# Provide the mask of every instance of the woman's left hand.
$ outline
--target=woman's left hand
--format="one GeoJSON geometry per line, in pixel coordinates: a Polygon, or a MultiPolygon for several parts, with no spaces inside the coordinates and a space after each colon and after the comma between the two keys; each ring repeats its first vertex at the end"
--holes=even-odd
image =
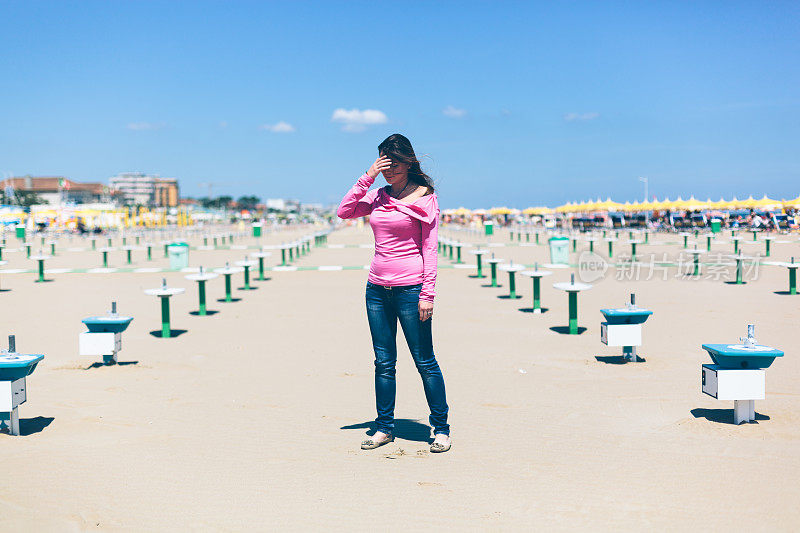
{"type": "Polygon", "coordinates": [[[425,300],[419,300],[418,307],[419,309],[420,321],[424,321],[431,317],[433,312],[433,302],[425,300]]]}

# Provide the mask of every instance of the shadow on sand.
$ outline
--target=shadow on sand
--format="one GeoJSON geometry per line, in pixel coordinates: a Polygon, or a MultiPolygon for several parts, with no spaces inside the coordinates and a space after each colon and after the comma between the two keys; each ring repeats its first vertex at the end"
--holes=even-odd
{"type": "MultiPolygon", "coordinates": [[[[549,328],[550,330],[563,335],[568,335],[570,334],[568,326],[554,326],[549,328]]],[[[585,327],[580,327],[580,325],[577,329],[577,335],[583,334],[588,329],[585,327]]]]}
{"type": "MultiPolygon", "coordinates": [[[[423,442],[430,444],[434,441],[431,437],[431,427],[416,420],[408,419],[395,419],[395,425],[393,435],[397,438],[410,441],[423,442]]],[[[374,420],[362,423],[349,425],[341,427],[340,429],[368,429],[367,434],[371,436],[376,432],[376,428],[374,420]]]]}
{"type": "MultiPolygon", "coordinates": [[[[691,414],[696,418],[704,418],[709,421],[734,425],[733,408],[727,409],[718,409],[696,408],[691,410],[691,414]]],[[[758,413],[755,414],[756,423],[760,420],[770,420],[769,416],[758,413]]]]}
{"type": "MultiPolygon", "coordinates": [[[[181,329],[170,329],[170,338],[177,337],[187,332],[189,330],[181,329]]],[[[162,338],[162,330],[154,330],[149,332],[151,336],[157,337],[158,338],[162,338]]]]}

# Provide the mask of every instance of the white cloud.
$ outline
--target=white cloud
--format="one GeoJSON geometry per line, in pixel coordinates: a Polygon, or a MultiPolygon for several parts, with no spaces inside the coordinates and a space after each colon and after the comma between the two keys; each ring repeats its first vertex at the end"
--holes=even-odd
{"type": "Polygon", "coordinates": [[[457,108],[451,105],[449,105],[443,109],[442,113],[446,116],[452,118],[463,118],[467,113],[465,109],[457,108]]]}
{"type": "Polygon", "coordinates": [[[564,121],[583,121],[592,120],[598,118],[600,114],[596,112],[579,113],[571,112],[564,115],[564,121]]]}
{"type": "Polygon", "coordinates": [[[166,127],[166,123],[162,122],[135,122],[131,123],[128,123],[126,127],[127,129],[135,131],[156,130],[162,129],[166,127]]]}
{"type": "Polygon", "coordinates": [[[270,131],[274,133],[289,133],[295,131],[295,127],[288,123],[284,121],[280,121],[274,124],[264,124],[258,127],[260,128],[258,129],[270,131]]]}
{"type": "Polygon", "coordinates": [[[357,132],[364,131],[368,126],[378,124],[385,124],[388,120],[386,114],[379,110],[367,109],[366,110],[337,108],[333,113],[331,120],[333,122],[338,122],[343,124],[342,131],[351,132],[357,132]]]}

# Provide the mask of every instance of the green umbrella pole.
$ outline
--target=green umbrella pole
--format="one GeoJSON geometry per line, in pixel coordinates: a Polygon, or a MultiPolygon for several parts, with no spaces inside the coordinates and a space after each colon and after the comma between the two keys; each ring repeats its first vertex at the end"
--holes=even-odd
{"type": "Polygon", "coordinates": [[[709,234],[709,236],[707,236],[707,251],[710,252],[711,250],[711,244],[712,238],[709,234]]]}
{"type": "Polygon", "coordinates": [[[288,250],[289,250],[289,262],[292,262],[293,260],[294,255],[293,248],[290,247],[288,250]]]}
{"type": "Polygon", "coordinates": [[[203,237],[203,245],[206,246],[208,245],[208,239],[207,237],[203,237]]]}
{"type": "Polygon", "coordinates": [[[232,300],[231,282],[231,278],[232,274],[224,274],[225,278],[225,293],[226,291],[225,300],[227,302],[231,302],[232,300]]]}
{"type": "Polygon", "coordinates": [[[635,260],[636,256],[636,243],[631,243],[632,253],[632,259],[635,260]]]}
{"type": "Polygon", "coordinates": [[[594,240],[590,240],[589,242],[590,248],[590,252],[593,252],[594,250],[594,240]]]}
{"type": "Polygon", "coordinates": [[[207,316],[206,299],[206,280],[198,280],[199,302],[199,316],[207,316]]]}
{"type": "Polygon", "coordinates": [[[147,246],[147,259],[148,261],[152,260],[152,246],[147,246]]]}
{"type": "Polygon", "coordinates": [[[757,241],[757,233],[756,231],[752,231],[753,237],[753,241],[757,241]]]}
{"type": "Polygon", "coordinates": [[[695,276],[699,275],[699,256],[695,253],[694,256],[693,260],[694,266],[693,275],[695,276]]]}
{"type": "Polygon", "coordinates": [[[127,251],[126,249],[127,260],[127,264],[132,264],[132,250],[128,249],[127,251]]]}
{"type": "Polygon", "coordinates": [[[96,249],[96,239],[92,239],[91,242],[91,249],[94,250],[96,249]]]}
{"type": "Polygon", "coordinates": [[[540,283],[541,279],[538,277],[533,277],[533,308],[534,312],[541,310],[540,301],[540,283]]]}
{"type": "Polygon", "coordinates": [[[452,261],[453,259],[453,249],[454,247],[451,243],[449,246],[448,255],[450,260],[452,261]]]}
{"type": "Polygon", "coordinates": [[[498,286],[497,281],[497,265],[496,263],[492,263],[490,264],[491,270],[491,287],[496,287],[498,286]]]}
{"type": "Polygon", "coordinates": [[[608,254],[609,258],[612,258],[613,256],[613,243],[614,242],[610,241],[608,243],[608,254]]]}
{"type": "Polygon", "coordinates": [[[535,242],[538,246],[539,242],[539,233],[537,233],[539,232],[535,233],[535,242]]]}
{"type": "Polygon", "coordinates": [[[515,286],[515,272],[509,270],[509,299],[516,299],[522,297],[516,295],[515,286]]]}
{"type": "Polygon", "coordinates": [[[577,292],[571,291],[568,293],[569,303],[569,334],[573,335],[578,333],[577,314],[577,292]]]}
{"type": "Polygon", "coordinates": [[[572,239],[572,248],[573,252],[576,252],[577,240],[578,239],[572,239]]]}
{"type": "Polygon", "coordinates": [[[797,295],[797,285],[796,278],[797,268],[789,268],[789,291],[791,295],[797,295]]]}
{"type": "Polygon", "coordinates": [[[461,246],[457,246],[457,257],[456,264],[461,264],[463,263],[461,259],[461,246]]]}
{"type": "Polygon", "coordinates": [[[110,247],[112,246],[112,238],[108,237],[110,238],[107,238],[107,246],[110,247]]]}
{"type": "Polygon", "coordinates": [[[737,258],[736,263],[736,284],[743,284],[742,277],[741,260],[737,258]]]}
{"type": "Polygon", "coordinates": [[[165,258],[168,257],[168,244],[165,244],[163,248],[164,252],[164,256],[165,258]]]}
{"type": "MultiPolygon", "coordinates": [[[[51,243],[50,247],[51,249],[51,255],[55,256],[56,254],[56,250],[55,252],[56,247],[55,243],[51,243]]],[[[769,255],[768,253],[767,255],[769,255]]]]}
{"type": "Polygon", "coordinates": [[[281,250],[281,266],[286,266],[286,250],[287,249],[283,248],[281,250]]]}
{"type": "Polygon", "coordinates": [[[484,276],[482,273],[482,257],[479,253],[477,256],[476,254],[477,262],[477,277],[479,278],[483,278],[484,276]]]}
{"type": "Polygon", "coordinates": [[[647,232],[645,232],[645,241],[644,239],[645,244],[649,243],[649,233],[647,232]]]}
{"type": "Polygon", "coordinates": [[[127,245],[127,237],[123,236],[122,239],[122,244],[123,246],[127,245]]]}
{"type": "Polygon", "coordinates": [[[688,235],[684,235],[683,238],[683,246],[685,250],[688,246],[688,235]]]}
{"type": "Polygon", "coordinates": [[[26,257],[29,258],[31,257],[31,247],[32,246],[28,245],[26,247],[26,257]]]}
{"type": "Polygon", "coordinates": [[[226,241],[226,237],[227,236],[223,235],[221,237],[221,244],[224,245],[225,245],[226,241]]]}
{"type": "Polygon", "coordinates": [[[108,268],[108,254],[107,250],[102,252],[103,256],[103,268],[108,268]]]}
{"type": "Polygon", "coordinates": [[[169,296],[161,296],[161,310],[162,332],[162,338],[170,338],[171,334],[170,319],[169,296]]]}
{"type": "Polygon", "coordinates": [[[2,256],[3,248],[4,247],[0,246],[0,261],[2,261],[2,256]]]}
{"type": "Polygon", "coordinates": [[[217,237],[215,237],[217,236],[213,237],[212,241],[213,243],[213,247],[216,248],[217,246],[217,237]]]}
{"type": "Polygon", "coordinates": [[[510,241],[513,242],[514,238],[514,232],[512,231],[510,231],[510,241]]]}
{"type": "Polygon", "coordinates": [[[526,242],[530,242],[530,233],[528,232],[526,232],[526,242]]]}
{"type": "Polygon", "coordinates": [[[768,239],[764,242],[766,242],[766,257],[770,257],[770,245],[771,241],[768,239]]]}
{"type": "Polygon", "coordinates": [[[245,290],[249,290],[251,289],[250,284],[250,267],[248,266],[244,266],[244,288],[245,290]]]}
{"type": "Polygon", "coordinates": [[[39,258],[38,263],[38,278],[37,282],[44,282],[44,260],[39,258]]]}
{"type": "Polygon", "coordinates": [[[739,242],[738,240],[734,240],[734,253],[737,254],[739,253],[739,242]]]}
{"type": "Polygon", "coordinates": [[[264,276],[265,271],[264,264],[264,260],[263,256],[258,258],[259,264],[259,276],[258,280],[260,281],[264,281],[265,279],[265,274],[264,276]]]}

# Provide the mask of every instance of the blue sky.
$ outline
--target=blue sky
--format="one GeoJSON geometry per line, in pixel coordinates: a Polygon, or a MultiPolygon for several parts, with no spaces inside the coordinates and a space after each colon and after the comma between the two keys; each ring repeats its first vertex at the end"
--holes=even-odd
{"type": "Polygon", "coordinates": [[[290,197],[309,202],[336,203],[374,159],[379,142],[394,131],[408,135],[436,184],[442,207],[558,205],[567,201],[609,195],[620,201],[640,199],[644,190],[638,176],[649,177],[651,195],[796,197],[800,190],[800,2],[787,2],[74,2],[17,2],[0,3],[0,173],[66,176],[79,180],[103,181],[120,171],[138,170],[180,178],[183,195],[203,196],[202,183],[213,182],[213,194],[290,197]]]}

